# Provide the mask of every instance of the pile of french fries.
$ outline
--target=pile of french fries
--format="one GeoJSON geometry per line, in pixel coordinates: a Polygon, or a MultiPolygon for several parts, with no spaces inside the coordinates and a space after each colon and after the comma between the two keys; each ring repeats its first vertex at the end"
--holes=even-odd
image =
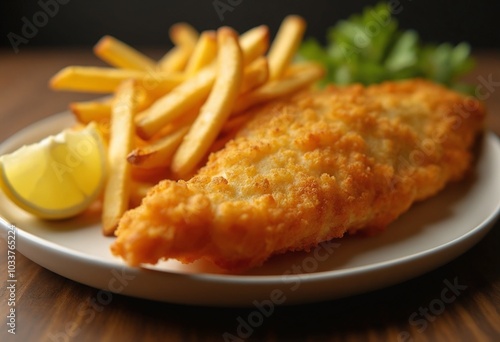
{"type": "Polygon", "coordinates": [[[214,31],[198,32],[185,22],[173,25],[168,33],[174,45],[160,60],[156,61],[124,43],[110,36],[103,37],[94,48],[94,53],[111,67],[68,66],[54,75],[50,82],[52,89],[109,94],[113,95],[95,101],[71,103],[70,108],[79,123],[86,124],[95,121],[108,142],[109,177],[104,192],[102,222],[104,235],[113,235],[120,218],[127,209],[138,204],[149,188],[163,178],[181,179],[191,177],[204,162],[208,154],[222,147],[237,131],[247,119],[246,111],[251,107],[295,92],[312,84],[323,76],[324,70],[318,64],[292,61],[305,31],[305,21],[297,16],[288,16],[283,21],[271,45],[268,26],[258,26],[240,35],[227,26],[214,31]]]}

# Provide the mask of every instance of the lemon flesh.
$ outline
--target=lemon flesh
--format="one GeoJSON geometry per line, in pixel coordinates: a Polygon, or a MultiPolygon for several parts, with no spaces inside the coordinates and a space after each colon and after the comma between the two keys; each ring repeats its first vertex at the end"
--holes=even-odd
{"type": "Polygon", "coordinates": [[[106,155],[104,145],[100,135],[94,124],[89,124],[84,130],[66,130],[56,135],[49,136],[37,143],[24,146],[9,154],[0,157],[0,186],[4,192],[15,204],[38,217],[50,219],[60,219],[74,216],[85,210],[96,198],[100,193],[104,185],[106,165],[106,155]]]}

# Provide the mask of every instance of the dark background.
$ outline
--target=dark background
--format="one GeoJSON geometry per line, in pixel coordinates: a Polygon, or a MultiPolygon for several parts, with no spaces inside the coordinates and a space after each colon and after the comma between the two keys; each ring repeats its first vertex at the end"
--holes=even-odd
{"type": "MultiPolygon", "coordinates": [[[[228,25],[241,32],[259,24],[269,24],[273,35],[285,15],[293,13],[302,15],[308,21],[308,30],[306,36],[324,37],[325,29],[340,19],[347,18],[350,14],[361,11],[366,5],[375,4],[380,1],[287,0],[272,1],[254,0],[218,0],[224,3],[233,3],[232,11],[226,11],[222,22],[213,5],[214,0],[192,0],[178,1],[156,0],[15,0],[0,0],[1,46],[9,47],[8,32],[22,35],[23,18],[33,23],[38,12],[43,11],[41,3],[58,4],[57,13],[49,17],[45,25],[41,25],[36,34],[25,44],[20,44],[19,49],[44,45],[59,46],[92,46],[103,35],[110,34],[134,46],[169,46],[168,29],[172,24],[181,21],[189,22],[199,30],[213,29],[222,25],[228,25]]],[[[447,41],[454,43],[467,40],[474,48],[500,48],[500,1],[496,0],[464,1],[398,0],[403,10],[396,16],[402,28],[411,28],[418,31],[423,41],[437,43],[447,41]]],[[[37,18],[43,21],[43,15],[37,18]]]]}

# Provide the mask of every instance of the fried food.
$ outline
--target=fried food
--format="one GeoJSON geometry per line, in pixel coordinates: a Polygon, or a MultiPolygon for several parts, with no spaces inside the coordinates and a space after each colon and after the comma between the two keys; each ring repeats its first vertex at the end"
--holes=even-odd
{"type": "Polygon", "coordinates": [[[238,36],[236,32],[227,27],[222,27],[217,32],[218,51],[217,52],[218,58],[217,75],[212,89],[205,103],[201,108],[199,114],[174,155],[172,162],[172,170],[177,174],[183,175],[188,174],[192,174],[196,167],[206,154],[215,140],[230,115],[235,101],[240,91],[243,75],[243,55],[238,42],[238,36]]]}
{"type": "Polygon", "coordinates": [[[131,165],[127,162],[126,158],[133,146],[134,140],[134,134],[133,117],[135,113],[135,103],[134,103],[136,84],[133,80],[129,80],[121,84],[114,99],[111,118],[110,138],[108,150],[108,171],[112,176],[108,178],[105,186],[103,198],[102,225],[103,234],[108,236],[113,234],[120,218],[128,207],[130,191],[130,185],[131,165]]]}
{"type": "Polygon", "coordinates": [[[111,251],[133,266],[171,258],[187,263],[203,258],[231,271],[239,271],[260,265],[272,255],[289,251],[309,250],[320,242],[358,232],[374,233],[383,229],[411,206],[416,201],[425,199],[443,189],[448,182],[462,179],[471,163],[471,145],[482,128],[485,112],[480,102],[427,81],[409,80],[364,87],[359,85],[305,91],[288,98],[270,103],[249,113],[254,116],[225,148],[211,155],[206,165],[192,178],[186,181],[163,180],[149,192],[140,206],[125,213],[119,224],[111,251]]]}

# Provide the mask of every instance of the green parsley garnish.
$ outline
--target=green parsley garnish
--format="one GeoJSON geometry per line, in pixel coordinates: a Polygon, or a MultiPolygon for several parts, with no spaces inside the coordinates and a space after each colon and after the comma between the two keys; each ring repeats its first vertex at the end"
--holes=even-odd
{"type": "Polygon", "coordinates": [[[361,15],[353,15],[347,20],[341,20],[334,26],[328,29],[326,36],[327,44],[323,47],[315,38],[310,38],[304,41],[299,50],[299,58],[318,61],[324,65],[328,72],[322,84],[331,83],[343,85],[354,83],[370,84],[385,81],[420,77],[432,80],[454,89],[467,92],[471,90],[469,86],[459,82],[459,78],[474,67],[474,63],[470,55],[470,46],[466,43],[461,43],[455,46],[447,43],[443,43],[438,45],[422,44],[417,33],[412,30],[403,31],[398,29],[398,22],[391,14],[391,9],[385,2],[372,7],[366,7],[361,15]]]}

